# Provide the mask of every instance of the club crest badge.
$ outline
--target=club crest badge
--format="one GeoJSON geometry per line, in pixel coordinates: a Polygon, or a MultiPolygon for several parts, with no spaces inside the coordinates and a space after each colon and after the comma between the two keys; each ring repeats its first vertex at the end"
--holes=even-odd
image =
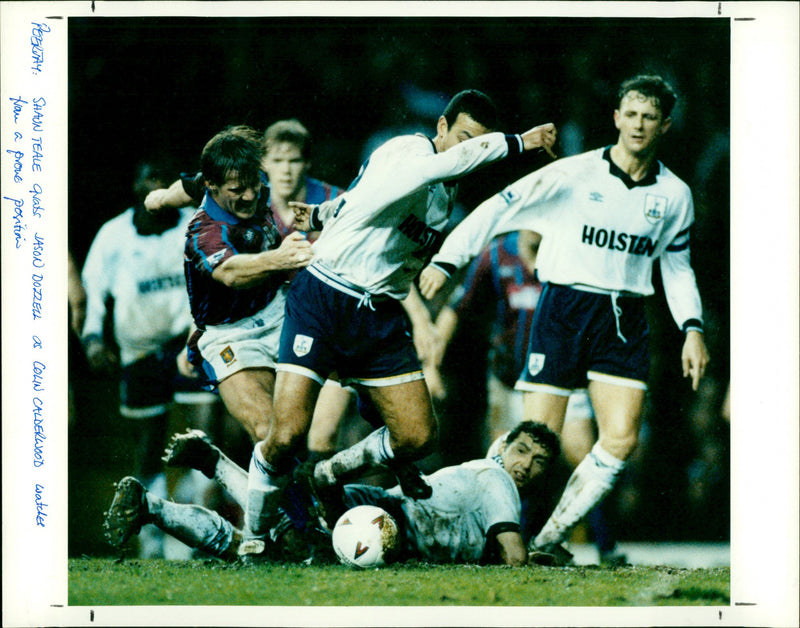
{"type": "Polygon", "coordinates": [[[231,347],[228,346],[220,352],[220,356],[225,364],[228,365],[232,364],[236,360],[235,355],[231,347]]]}
{"type": "Polygon", "coordinates": [[[297,334],[294,339],[293,350],[297,357],[302,357],[308,354],[311,349],[313,342],[313,338],[301,334],[297,334]]]}
{"type": "Polygon", "coordinates": [[[652,224],[654,224],[663,219],[666,213],[667,201],[666,197],[648,194],[645,197],[644,217],[652,224]]]}
{"type": "Polygon", "coordinates": [[[531,376],[535,376],[541,372],[544,366],[545,362],[545,355],[540,353],[531,353],[528,357],[528,370],[531,376]]]}

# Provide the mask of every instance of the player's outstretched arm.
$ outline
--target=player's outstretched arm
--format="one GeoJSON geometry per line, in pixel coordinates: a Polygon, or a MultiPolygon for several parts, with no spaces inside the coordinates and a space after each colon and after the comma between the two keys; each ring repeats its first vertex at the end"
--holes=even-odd
{"type": "Polygon", "coordinates": [[[527,131],[521,135],[523,141],[524,151],[533,150],[541,148],[547,152],[554,160],[558,157],[553,150],[557,135],[557,129],[553,123],[547,123],[535,127],[527,131]]]}
{"type": "Polygon", "coordinates": [[[433,298],[447,281],[447,277],[444,273],[429,264],[421,273],[419,282],[421,295],[425,298],[429,300],[433,298]]]}
{"type": "Polygon", "coordinates": [[[294,232],[285,237],[278,248],[259,253],[251,254],[244,253],[231,256],[214,269],[211,277],[231,288],[240,289],[248,288],[263,282],[271,272],[303,268],[309,264],[313,256],[311,245],[302,233],[294,232]]]}
{"type": "Polygon", "coordinates": [[[702,332],[694,330],[689,330],[686,335],[681,356],[683,375],[685,377],[691,377],[693,390],[698,390],[699,383],[705,373],[706,367],[710,359],[704,340],[702,332]]]}
{"type": "Polygon", "coordinates": [[[179,179],[167,188],[158,189],[149,193],[146,197],[144,203],[145,209],[150,212],[155,213],[167,209],[176,209],[187,206],[192,203],[192,199],[184,190],[182,181],[179,179]]]}

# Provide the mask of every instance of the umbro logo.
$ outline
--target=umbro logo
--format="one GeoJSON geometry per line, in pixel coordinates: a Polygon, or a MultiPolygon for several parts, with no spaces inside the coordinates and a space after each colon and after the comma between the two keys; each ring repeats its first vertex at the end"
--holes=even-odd
{"type": "Polygon", "coordinates": [[[589,200],[596,202],[603,202],[604,198],[602,194],[598,192],[591,192],[589,195],[589,200]]]}

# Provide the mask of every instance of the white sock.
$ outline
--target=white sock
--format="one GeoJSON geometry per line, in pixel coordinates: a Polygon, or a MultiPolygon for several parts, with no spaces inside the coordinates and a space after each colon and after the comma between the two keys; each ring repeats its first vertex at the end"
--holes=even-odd
{"type": "Polygon", "coordinates": [[[161,530],[171,535],[189,547],[203,550],[214,556],[222,556],[230,546],[233,539],[233,526],[217,513],[204,507],[191,504],[179,504],[148,494],[148,507],[154,524],[161,530]]]}
{"type": "Polygon", "coordinates": [[[272,524],[277,518],[279,501],[284,487],[288,484],[289,474],[278,474],[277,470],[265,459],[261,451],[261,441],[255,445],[249,468],[245,515],[245,528],[246,534],[263,535],[267,533],[272,524]]]}
{"type": "Polygon", "coordinates": [[[534,546],[539,547],[552,543],[562,542],[573,527],[596,505],[610,492],[619,474],[625,466],[625,462],[616,458],[603,449],[596,443],[590,452],[574,470],[560,499],[549,519],[534,540],[534,546]]]}
{"type": "Polygon", "coordinates": [[[248,472],[237,464],[223,453],[221,451],[215,469],[215,478],[223,488],[234,500],[240,507],[244,509],[246,504],[249,481],[248,472]]]}
{"type": "Polygon", "coordinates": [[[350,447],[337,453],[329,459],[320,461],[315,467],[314,476],[316,481],[323,485],[333,485],[345,474],[354,473],[368,467],[383,463],[395,458],[389,440],[389,429],[384,426],[374,431],[357,443],[350,447]]]}

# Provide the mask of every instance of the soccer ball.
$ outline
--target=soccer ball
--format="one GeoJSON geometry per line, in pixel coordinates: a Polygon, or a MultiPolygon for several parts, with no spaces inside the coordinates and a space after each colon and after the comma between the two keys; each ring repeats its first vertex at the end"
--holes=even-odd
{"type": "Polygon", "coordinates": [[[397,524],[393,517],[380,507],[369,505],[361,505],[350,509],[339,518],[332,532],[332,542],[335,552],[341,563],[357,568],[371,568],[380,567],[394,559],[399,549],[400,542],[397,524]]]}

